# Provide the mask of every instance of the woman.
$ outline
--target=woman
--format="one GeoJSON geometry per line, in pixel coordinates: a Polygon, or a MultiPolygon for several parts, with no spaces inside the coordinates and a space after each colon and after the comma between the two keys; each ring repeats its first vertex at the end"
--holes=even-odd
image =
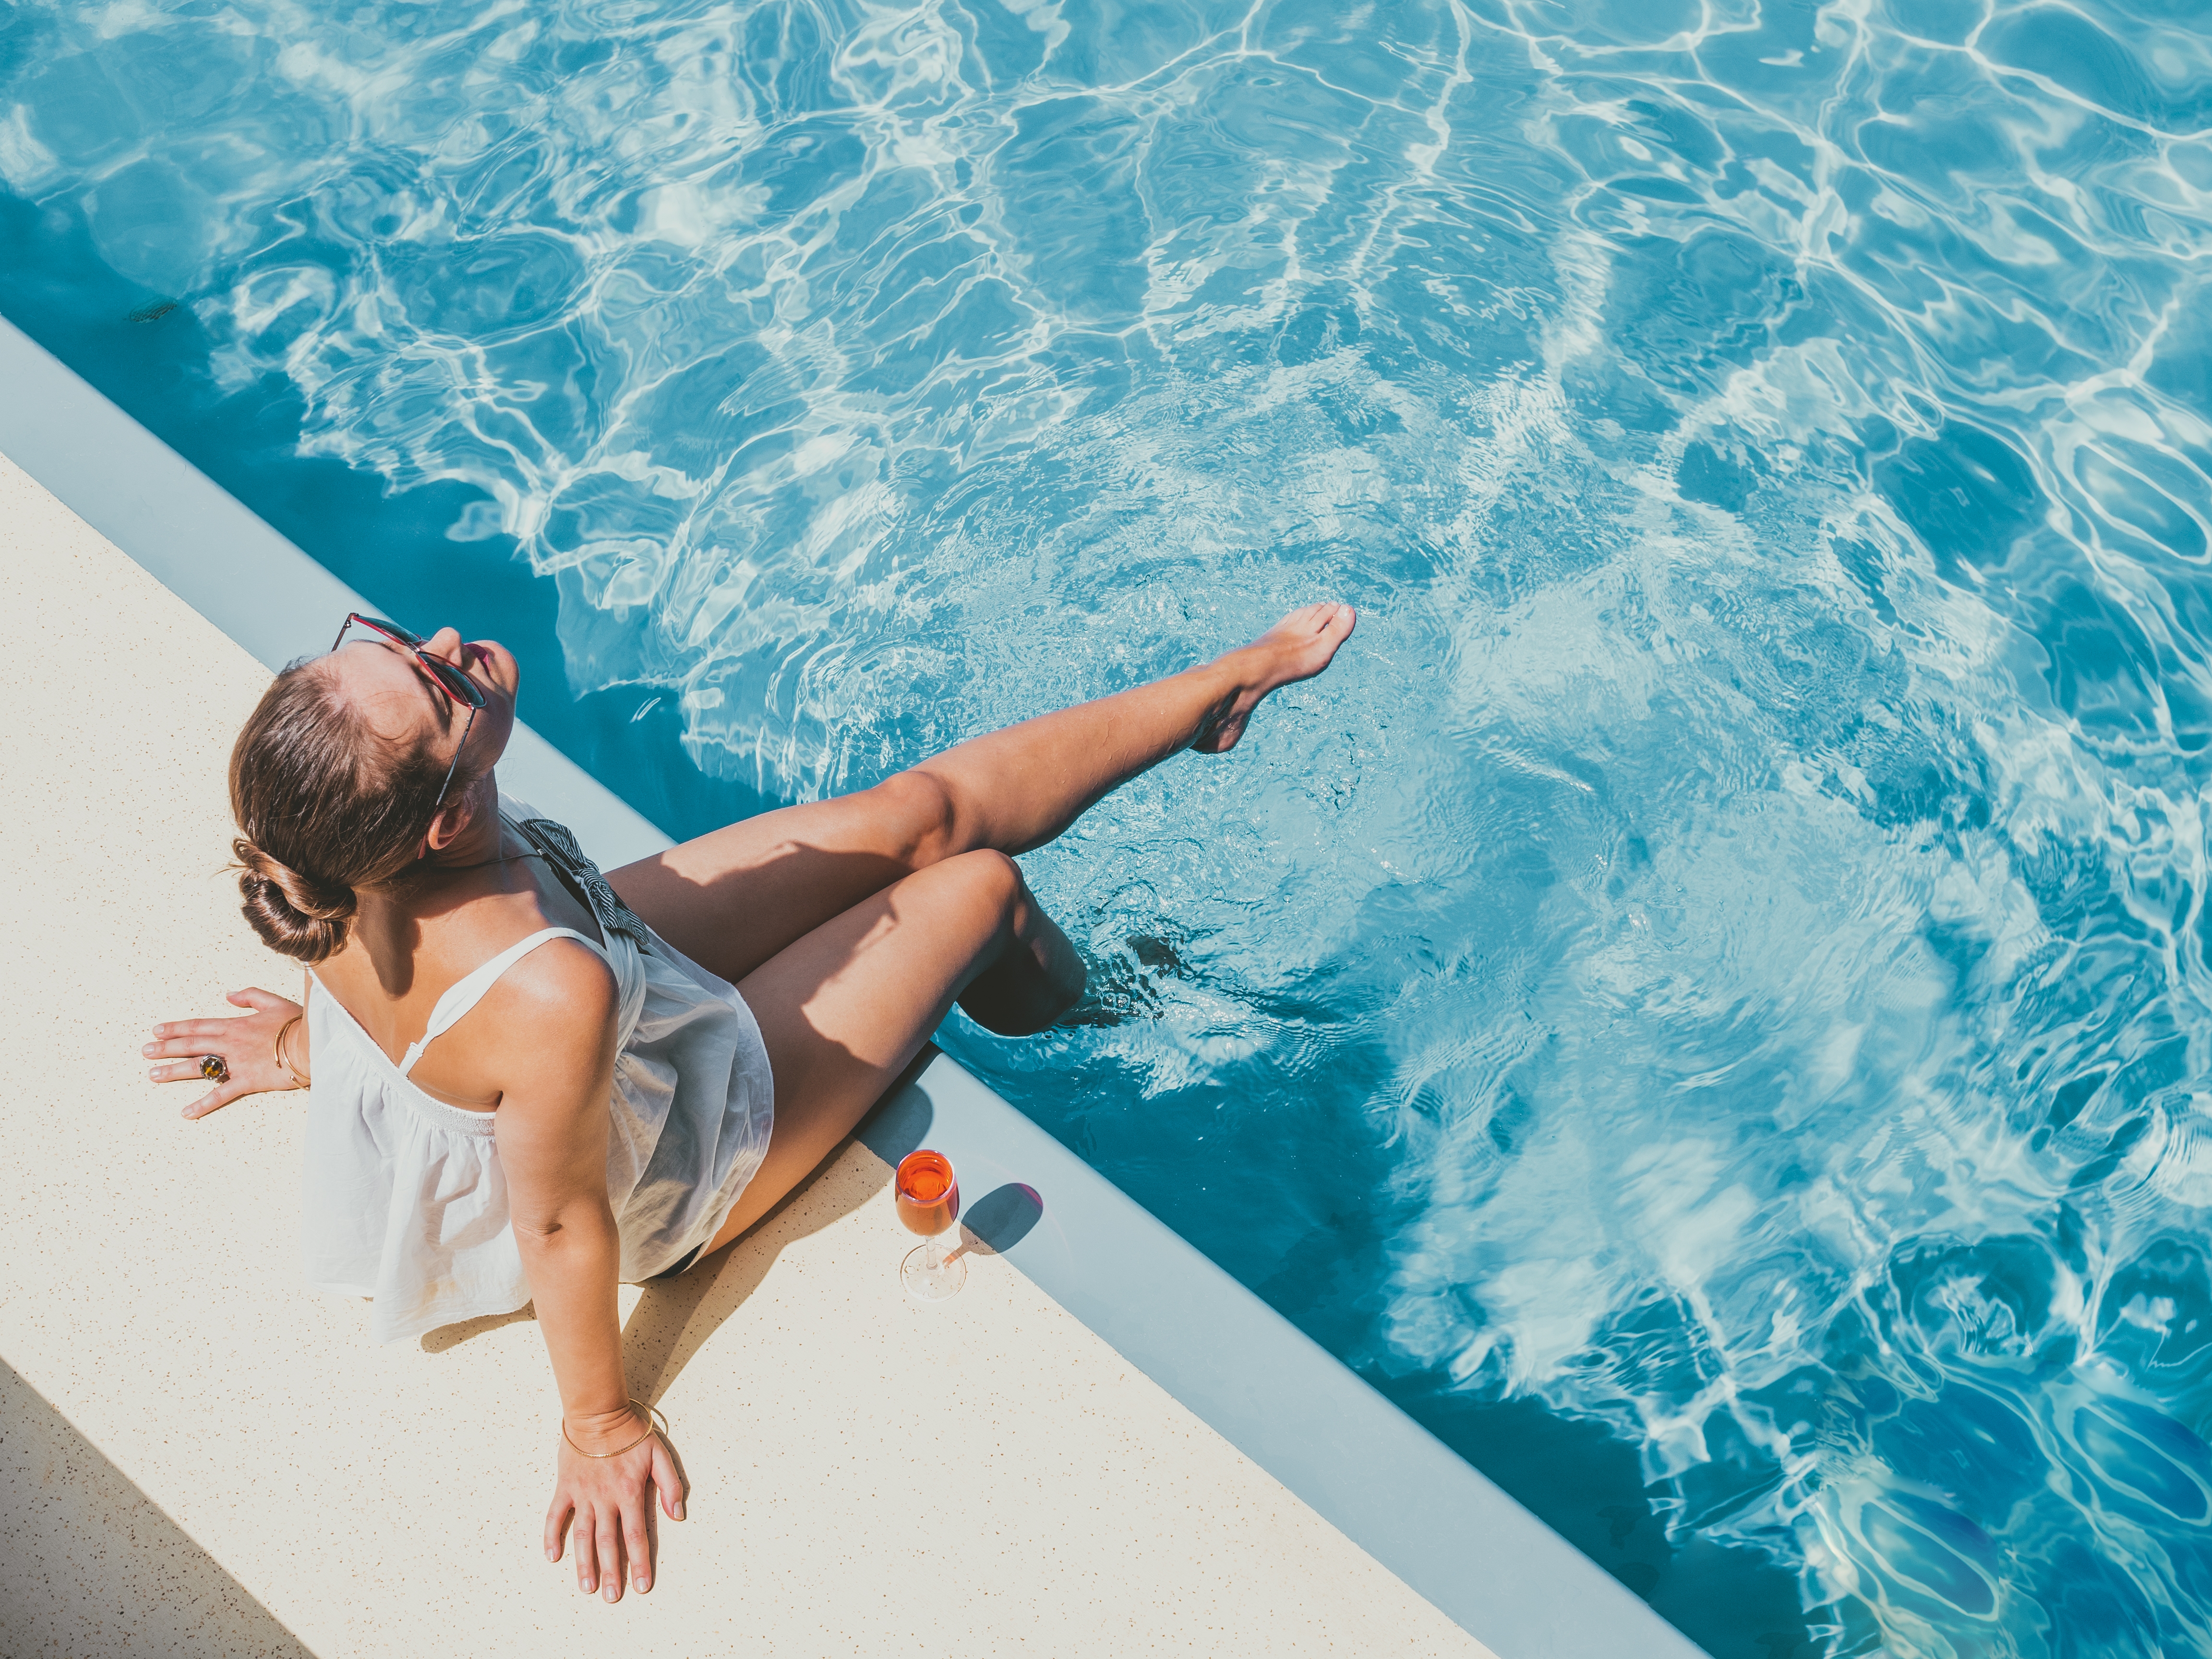
{"type": "Polygon", "coordinates": [[[155,1027],[154,1080],[216,1079],[184,1115],[200,1118],[249,1093],[313,1086],[307,1135],[308,1276],[319,1287],[373,1297],[380,1340],[534,1302],[564,1407],[544,1547],[558,1561],[573,1522],[579,1584],[612,1601],[651,1585],[647,1488],[680,1521],[683,1492],[669,1453],[624,1382],[617,1284],[679,1273],[745,1232],[837,1146],[957,1003],[983,1026],[1008,1036],[1043,1030],[1080,994],[1085,974],[1075,949],[1031,897],[1011,855],[1049,842],[1111,788],[1184,748],[1225,751],[1271,690],[1321,672],[1354,626],[1350,607],[1324,603],[1295,612],[1253,644],[1198,669],[968,742],[856,795],[768,812],[601,877],[559,827],[500,797],[493,773],[514,723],[518,665],[503,647],[444,629],[426,641],[371,618],[349,617],[331,652],[280,674],[239,737],[229,773],[246,915],[265,943],[309,964],[300,1003],[255,988],[230,996],[248,1015],[155,1027]]]}

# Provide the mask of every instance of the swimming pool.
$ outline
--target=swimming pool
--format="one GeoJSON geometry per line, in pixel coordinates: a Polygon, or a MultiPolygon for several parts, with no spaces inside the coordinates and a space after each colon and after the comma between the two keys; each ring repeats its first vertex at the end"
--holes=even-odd
{"type": "Polygon", "coordinates": [[[1470,1455],[1715,1654],[2143,1654],[2203,1649],[2212,1613],[2204,1060],[2206,349],[2207,43],[2180,8],[1743,8],[1133,9],[368,5],[340,21],[250,0],[226,8],[18,9],[0,40],[1,307],[356,586],[405,618],[498,629],[524,647],[532,721],[671,830],[860,783],[962,733],[1182,664],[1326,592],[1365,611],[1354,649],[1222,762],[1177,762],[1025,862],[1095,968],[1085,1023],[1025,1045],[948,1030],[958,1057],[1470,1455]]]}

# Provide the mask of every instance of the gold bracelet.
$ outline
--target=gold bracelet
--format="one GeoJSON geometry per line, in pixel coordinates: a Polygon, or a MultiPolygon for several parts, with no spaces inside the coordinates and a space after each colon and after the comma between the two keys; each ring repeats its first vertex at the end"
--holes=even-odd
{"type": "Polygon", "coordinates": [[[579,1455],[595,1459],[605,1459],[622,1455],[659,1431],[666,1432],[666,1419],[658,1409],[631,1398],[626,1403],[643,1414],[647,1425],[644,1432],[631,1442],[611,1451],[599,1453],[588,1452],[577,1444],[568,1434],[564,1416],[562,1422],[562,1432],[564,1439],[579,1455]],[[656,1417],[659,1419],[658,1426],[653,1423],[656,1417]]]}
{"type": "Polygon", "coordinates": [[[307,1090],[312,1088],[312,1079],[298,1073],[288,1059],[285,1049],[286,1038],[295,1026],[300,1024],[303,1015],[295,1015],[279,1029],[274,1045],[276,1063],[290,1077],[295,1089],[307,1090]]]}

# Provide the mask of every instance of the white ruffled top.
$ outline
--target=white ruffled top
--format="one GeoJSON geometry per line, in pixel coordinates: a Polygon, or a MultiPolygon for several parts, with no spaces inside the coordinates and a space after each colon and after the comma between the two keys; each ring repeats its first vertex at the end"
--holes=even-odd
{"type": "MultiPolygon", "coordinates": [[[[514,945],[453,985],[436,1003],[424,1036],[395,1064],[317,979],[306,1011],[313,1072],[306,1136],[304,1233],[307,1279],[316,1289],[374,1298],[371,1334],[378,1342],[404,1339],[457,1321],[516,1310],[532,1297],[516,1248],[490,1112],[455,1108],[428,1095],[407,1075],[427,1045],[467,1012],[513,963],[552,939],[574,939],[605,957],[618,984],[618,1037],[608,1153],[608,1192],[621,1237],[621,1278],[639,1283],[673,1267],[714,1237],[766,1153],[773,1121],[773,1079],[756,1019],[732,986],[684,957],[620,906],[585,859],[577,884],[599,924],[600,941],[567,928],[549,928],[514,945]]],[[[549,827],[522,804],[502,796],[502,812],[513,823],[549,827]]]]}

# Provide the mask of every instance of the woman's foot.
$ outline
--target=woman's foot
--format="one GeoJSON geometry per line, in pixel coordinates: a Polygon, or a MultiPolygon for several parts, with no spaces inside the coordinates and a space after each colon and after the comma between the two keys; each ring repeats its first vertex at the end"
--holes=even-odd
{"type": "Polygon", "coordinates": [[[1350,605],[1326,601],[1296,610],[1251,645],[1226,654],[1215,664],[1232,675],[1235,687],[1208,714],[1191,746],[1200,752],[1218,753],[1231,749],[1243,736],[1250,714],[1264,697],[1282,686],[1316,676],[1324,670],[1353,629],[1357,615],[1350,605]]]}

